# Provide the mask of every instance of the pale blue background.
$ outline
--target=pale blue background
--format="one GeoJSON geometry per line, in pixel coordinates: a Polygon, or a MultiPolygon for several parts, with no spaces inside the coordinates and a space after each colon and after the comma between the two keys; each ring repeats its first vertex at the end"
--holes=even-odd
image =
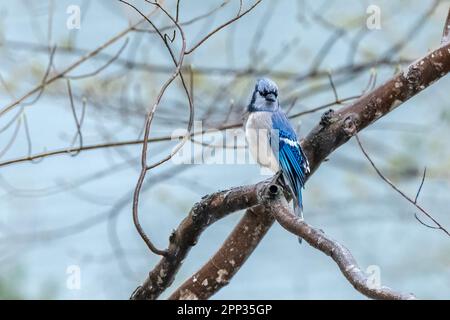
{"type": "MultiPolygon", "coordinates": [[[[129,200],[119,210],[110,207],[121,199],[129,199],[138,175],[138,164],[108,170],[113,165],[124,161],[114,150],[83,152],[75,158],[66,155],[48,158],[37,164],[23,163],[0,168],[0,291],[3,297],[72,299],[127,299],[136,286],[142,282],[159,257],[150,254],[134,229],[129,200]],[[91,218],[98,223],[82,231],[62,237],[54,233],[26,238],[13,235],[67,227],[91,218]],[[116,230],[126,255],[116,258],[113,244],[116,239],[106,216],[111,212],[119,212],[116,230]],[[81,290],[68,290],[66,268],[77,264],[81,270],[81,290]],[[62,183],[74,183],[105,169],[109,175],[58,193],[62,183]],[[5,183],[23,191],[12,194],[5,183]]],[[[414,219],[414,208],[378,179],[353,140],[334,152],[309,181],[304,196],[306,220],[350,248],[363,270],[372,264],[380,267],[382,283],[405,292],[413,292],[420,298],[450,298],[450,239],[441,232],[425,228],[414,219]]],[[[368,150],[379,165],[407,194],[414,195],[420,180],[420,172],[425,165],[429,171],[420,201],[443,225],[450,226],[448,210],[450,186],[449,117],[449,94],[450,79],[446,77],[369,128],[361,136],[368,150]],[[419,171],[413,175],[401,174],[409,168],[419,171]]],[[[331,259],[306,244],[299,246],[295,238],[276,224],[230,284],[213,297],[223,299],[253,298],[258,299],[363,299],[346,280],[331,259]]],[[[262,178],[256,165],[192,165],[175,177],[166,179],[142,193],[140,211],[144,228],[159,247],[165,247],[169,235],[201,196],[223,188],[257,182],[262,178]]],[[[136,19],[136,14],[113,0],[87,1],[54,1],[53,43],[61,44],[76,33],[77,47],[93,49],[127,26],[128,18],[136,19]],[[80,5],[84,14],[80,31],[66,29],[66,7],[71,4],[80,5]]],[[[359,61],[378,56],[404,35],[417,18],[430,5],[430,1],[330,1],[325,16],[334,23],[356,31],[364,27],[367,5],[375,4],[381,7],[382,29],[369,32],[362,43],[368,54],[356,56],[359,61]]],[[[270,55],[288,40],[297,37],[298,46],[275,68],[303,74],[322,45],[329,36],[329,32],[312,21],[301,25],[297,19],[302,6],[293,1],[281,0],[277,4],[259,45],[270,55]]],[[[65,82],[50,87],[38,103],[28,108],[26,112],[33,140],[33,152],[66,147],[75,129],[67,100],[65,82]]],[[[245,67],[249,64],[248,49],[270,1],[263,1],[262,5],[234,25],[234,60],[226,55],[228,30],[216,35],[186,60],[196,66],[227,67],[245,67]]],[[[47,44],[48,3],[44,1],[2,1],[0,5],[0,39],[47,44]]],[[[48,59],[48,55],[1,46],[0,51],[0,72],[13,86],[14,95],[19,96],[38,83],[48,59]]],[[[242,215],[238,213],[230,216],[207,230],[186,260],[174,283],[174,288],[194,272],[212,255],[242,215]]],[[[131,116],[133,125],[123,124],[117,113],[88,105],[84,134],[86,144],[104,141],[96,126],[99,121],[113,132],[115,141],[135,138],[143,121],[142,116],[131,116]]],[[[438,46],[449,2],[442,1],[421,31],[412,37],[399,56],[405,58],[415,58],[438,46]]],[[[235,14],[238,1],[232,1],[209,21],[212,25],[200,22],[186,29],[189,47],[211,28],[235,14]]],[[[157,37],[144,37],[145,44],[139,48],[136,58],[154,64],[169,64],[165,51],[160,48],[157,37]]],[[[181,21],[194,17],[218,5],[219,1],[182,1],[181,21]]],[[[339,41],[324,62],[322,67],[334,69],[346,63],[348,41],[339,41]]],[[[367,72],[338,88],[341,97],[361,93],[370,77],[367,72]]],[[[28,150],[23,129],[14,146],[0,161],[26,155],[28,150]]],[[[314,107],[334,100],[329,90],[323,94],[300,98],[302,106],[314,107]]],[[[160,74],[141,84],[145,97],[151,97],[165,76],[160,74]]],[[[231,98],[245,106],[250,94],[251,80],[234,96],[227,96],[220,103],[226,104],[231,98]]],[[[213,95],[218,87],[230,80],[215,76],[198,84],[213,95]]],[[[306,134],[319,119],[321,113],[302,117],[300,135],[306,134]]],[[[77,57],[56,53],[55,66],[59,71],[77,57]]],[[[73,83],[75,93],[81,93],[84,88],[97,85],[94,79],[73,83]]],[[[170,133],[174,127],[167,127],[157,118],[154,136],[170,133]]],[[[173,165],[167,164],[148,174],[149,184],[158,174],[175,169],[173,165]]],[[[91,62],[72,72],[80,74],[99,67],[102,62],[91,62]]],[[[394,68],[379,68],[378,84],[393,74],[394,68]]],[[[162,104],[161,115],[187,118],[186,111],[166,112],[162,104]]],[[[1,87],[0,106],[4,106],[13,99],[1,87]]],[[[0,135],[1,151],[12,134],[12,130],[0,135]]],[[[119,49],[121,41],[105,51],[113,55],[119,49]]],[[[306,92],[316,84],[310,81],[299,86],[306,92]]],[[[180,90],[171,89],[168,93],[181,101],[180,90]]],[[[123,56],[133,57],[133,40],[123,56]]],[[[139,155],[139,147],[127,147],[129,154],[139,155]]],[[[322,4],[311,1],[310,6],[319,9],[322,4]]],[[[3,127],[12,113],[0,120],[3,127]]],[[[113,67],[101,75],[114,74],[113,67]]],[[[220,121],[222,117],[213,115],[213,119],[220,121]]],[[[201,109],[203,99],[196,101],[201,109]]]]}

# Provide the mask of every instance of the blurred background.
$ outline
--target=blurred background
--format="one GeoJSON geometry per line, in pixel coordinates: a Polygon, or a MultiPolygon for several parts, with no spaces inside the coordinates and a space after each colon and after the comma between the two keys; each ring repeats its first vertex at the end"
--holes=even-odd
{"type": "MultiPolygon", "coordinates": [[[[0,299],[127,299],[160,258],[149,252],[133,226],[131,211],[132,194],[139,174],[141,145],[132,142],[141,139],[145,113],[151,107],[161,87],[173,70],[173,63],[162,42],[146,22],[116,37],[141,17],[132,8],[116,0],[0,1],[0,111],[105,43],[105,49],[63,75],[71,79],[72,105],[66,79],[61,78],[38,90],[0,116],[0,299]],[[71,147],[87,147],[119,142],[126,145],[67,152],[71,147]],[[80,273],[80,285],[75,288],[70,283],[73,270],[80,273]],[[41,152],[47,156],[30,161],[25,159],[41,152]],[[79,8],[80,28],[72,23],[79,8]]],[[[342,105],[389,78],[401,68],[438,46],[450,1],[270,1],[264,0],[249,13],[214,35],[185,58],[183,74],[194,83],[195,118],[206,130],[240,123],[257,77],[268,76],[278,82],[283,107],[292,115],[308,111],[292,119],[301,137],[310,131],[336,98],[330,83],[330,75],[342,105]]],[[[363,269],[379,270],[381,284],[428,299],[450,298],[450,241],[443,232],[425,227],[415,219],[416,209],[381,181],[353,139],[334,152],[308,182],[304,193],[305,219],[349,248],[363,269]]],[[[360,133],[365,147],[380,169],[412,198],[416,194],[425,166],[428,173],[418,202],[445,226],[450,226],[450,144],[449,77],[445,77],[360,133]]],[[[365,299],[345,279],[332,260],[305,243],[299,247],[296,237],[275,224],[230,284],[216,294],[216,299],[365,299]]],[[[170,233],[203,195],[234,186],[255,183],[265,178],[256,164],[176,164],[170,161],[148,172],[144,185],[139,208],[142,225],[159,249],[167,246],[170,233]]],[[[234,17],[240,11],[241,1],[181,1],[179,15],[190,48],[216,27],[234,17]]],[[[237,212],[208,228],[191,252],[164,298],[212,256],[243,214],[237,212]]],[[[170,136],[174,130],[186,128],[189,114],[186,97],[179,80],[167,90],[156,112],[149,138],[170,136]]],[[[178,141],[149,143],[149,164],[166,156],[178,141]]],[[[172,37],[173,26],[165,15],[155,12],[150,19],[172,37]]],[[[138,0],[130,1],[146,14],[154,9],[150,4],[138,0]]],[[[177,53],[181,44],[178,33],[171,45],[177,53]]],[[[160,1],[174,14],[176,2],[160,1]]],[[[244,0],[241,12],[255,2],[244,0]]]]}

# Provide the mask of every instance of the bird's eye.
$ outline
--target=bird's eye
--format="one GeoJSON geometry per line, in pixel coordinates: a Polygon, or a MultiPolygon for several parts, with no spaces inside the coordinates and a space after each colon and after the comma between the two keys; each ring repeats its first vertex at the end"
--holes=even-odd
{"type": "Polygon", "coordinates": [[[258,92],[262,97],[266,97],[268,94],[272,94],[275,95],[276,98],[278,96],[277,92],[273,91],[269,91],[265,90],[263,91],[258,91],[258,92]]]}

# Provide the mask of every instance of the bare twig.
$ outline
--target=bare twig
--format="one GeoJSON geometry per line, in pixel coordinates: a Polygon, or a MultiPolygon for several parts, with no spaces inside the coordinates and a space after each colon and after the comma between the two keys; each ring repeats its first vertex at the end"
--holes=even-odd
{"type": "Polygon", "coordinates": [[[426,174],[426,170],[427,170],[425,166],[423,173],[421,181],[415,197],[414,199],[414,203],[417,203],[418,199],[419,196],[423,186],[425,180],[426,174]]]}
{"type": "MultiPolygon", "coordinates": [[[[417,209],[431,220],[435,224],[437,228],[443,231],[446,235],[450,236],[450,233],[429,213],[421,206],[417,202],[417,198],[419,194],[422,187],[425,176],[425,170],[422,180],[421,184],[414,200],[409,197],[392,182],[387,178],[383,174],[374,163],[373,161],[364,148],[358,136],[359,135],[355,135],[356,140],[360,148],[364,155],[376,172],[381,179],[385,182],[393,189],[409,202],[414,205],[417,209]]],[[[422,224],[424,223],[419,220],[422,224]]]]}
{"type": "Polygon", "coordinates": [[[13,133],[10,139],[6,145],[3,149],[4,150],[0,150],[0,158],[2,158],[10,149],[14,143],[14,142],[16,139],[20,130],[21,124],[22,124],[23,116],[22,117],[18,117],[15,121],[16,125],[14,129],[13,133]]]}
{"type": "Polygon", "coordinates": [[[411,38],[417,37],[419,31],[423,29],[430,17],[438,6],[441,1],[439,0],[433,0],[428,9],[421,15],[418,18],[411,26],[403,37],[381,55],[385,58],[388,58],[398,52],[403,48],[409,43],[411,38]]]}
{"type": "MultiPolygon", "coordinates": [[[[163,41],[171,56],[174,61],[176,68],[172,74],[163,85],[152,107],[147,113],[145,121],[144,132],[144,136],[142,145],[141,162],[141,171],[136,186],[133,197],[133,220],[137,230],[141,237],[152,252],[159,255],[165,255],[167,250],[161,250],[155,247],[145,232],[140,224],[138,215],[139,199],[140,192],[147,172],[147,151],[150,128],[156,109],[166,90],[179,74],[185,53],[186,44],[183,31],[176,22],[176,24],[181,34],[182,40],[182,48],[177,62],[173,53],[163,34],[159,30],[150,19],[145,16],[140,10],[133,5],[123,0],[118,0],[133,8],[137,12],[152,26],[163,41]]],[[[154,3],[158,8],[163,9],[158,3],[154,3]]],[[[163,10],[166,14],[168,13],[163,10]]]]}
{"type": "Polygon", "coordinates": [[[338,104],[342,103],[341,102],[338,96],[337,90],[335,84],[333,80],[332,73],[331,71],[328,72],[328,76],[329,82],[331,87],[335,98],[335,102],[338,104]]]}
{"type": "Polygon", "coordinates": [[[87,53],[64,69],[64,70],[49,78],[44,78],[47,79],[23,95],[19,98],[7,105],[0,110],[0,117],[7,113],[22,103],[26,99],[33,95],[33,94],[41,92],[45,87],[59,79],[63,78],[65,76],[84,62],[90,59],[96,55],[104,49],[111,45],[120,39],[131,31],[137,26],[146,20],[142,19],[136,23],[120,32],[98,47],[92,51],[87,53]]]}
{"type": "Polygon", "coordinates": [[[43,77],[41,81],[41,86],[37,93],[36,97],[30,101],[24,102],[23,101],[22,106],[27,106],[32,105],[38,101],[42,95],[45,89],[48,77],[49,77],[51,70],[53,66],[53,61],[56,50],[56,46],[50,48],[49,59],[49,61],[43,77]]]}
{"type": "Polygon", "coordinates": [[[446,43],[450,41],[450,9],[449,9],[446,20],[444,25],[443,32],[442,36],[441,43],[442,44],[446,43]]]}
{"type": "Polygon", "coordinates": [[[104,70],[120,57],[121,54],[127,46],[129,39],[127,38],[116,54],[109,59],[106,63],[97,69],[91,72],[85,74],[77,75],[65,75],[64,78],[75,80],[82,79],[94,76],[98,74],[102,71],[104,70]]]}
{"type": "Polygon", "coordinates": [[[238,14],[233,18],[229,20],[223,24],[219,26],[209,33],[203,38],[194,45],[193,45],[191,49],[187,50],[186,51],[186,55],[190,54],[200,46],[207,40],[222,29],[226,27],[239,19],[244,16],[255,8],[262,0],[258,0],[246,10],[241,12],[241,7],[239,10],[238,14]]]}
{"type": "Polygon", "coordinates": [[[82,126],[81,120],[78,119],[78,115],[77,115],[74,103],[72,92],[70,81],[71,80],[67,79],[67,86],[70,104],[71,109],[73,117],[75,122],[76,127],[76,131],[75,140],[77,136],[78,137],[79,143],[78,151],[74,153],[68,153],[72,156],[76,156],[80,151],[83,146],[83,136],[81,128],[81,124],[82,126]]]}

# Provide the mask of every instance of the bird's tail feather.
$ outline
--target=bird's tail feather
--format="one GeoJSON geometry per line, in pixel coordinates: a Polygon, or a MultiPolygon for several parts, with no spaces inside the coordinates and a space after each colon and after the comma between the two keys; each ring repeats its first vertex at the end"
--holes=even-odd
{"type": "MultiPolygon", "coordinates": [[[[298,203],[294,198],[293,204],[294,202],[294,212],[302,221],[303,219],[303,209],[301,203],[302,202],[298,203]]],[[[302,238],[300,237],[298,237],[298,240],[301,245],[302,242],[302,238]]]]}
{"type": "MultiPolygon", "coordinates": [[[[291,187],[289,183],[286,182],[289,181],[289,180],[284,173],[281,175],[282,183],[290,189],[293,195],[297,195],[293,197],[293,206],[294,212],[302,221],[303,219],[303,205],[301,188],[295,189],[291,187]]],[[[298,236],[298,240],[301,245],[302,242],[302,238],[298,236]]]]}

